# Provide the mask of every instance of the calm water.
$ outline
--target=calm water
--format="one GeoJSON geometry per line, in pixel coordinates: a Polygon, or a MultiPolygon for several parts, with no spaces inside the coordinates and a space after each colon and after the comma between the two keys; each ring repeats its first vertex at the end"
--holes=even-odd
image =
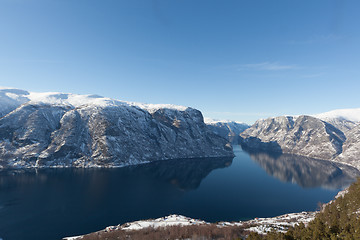
{"type": "Polygon", "coordinates": [[[154,218],[176,213],[213,222],[222,220],[235,221],[259,217],[269,217],[291,212],[316,210],[319,202],[326,202],[332,199],[339,190],[353,181],[358,172],[352,168],[321,161],[287,155],[276,156],[263,153],[247,153],[234,146],[236,157],[232,159],[201,159],[164,161],[143,165],[117,169],[64,169],[29,171],[0,171],[0,237],[5,240],[24,239],[48,240],[97,231],[108,226],[141,219],[154,218]]]}

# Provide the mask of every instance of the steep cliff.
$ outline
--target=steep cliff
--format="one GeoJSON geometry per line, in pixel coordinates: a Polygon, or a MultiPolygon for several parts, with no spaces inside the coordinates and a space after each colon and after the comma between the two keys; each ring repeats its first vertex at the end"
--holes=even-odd
{"type": "Polygon", "coordinates": [[[258,120],[253,126],[241,133],[241,137],[240,141],[243,147],[253,149],[259,149],[299,155],[315,158],[329,160],[333,159],[342,152],[342,145],[346,138],[345,137],[344,133],[339,130],[332,125],[319,119],[305,115],[297,117],[285,117],[285,116],[270,118],[263,120],[258,120]]]}
{"type": "Polygon", "coordinates": [[[115,167],[165,159],[233,156],[232,150],[226,140],[210,131],[205,124],[201,112],[193,108],[169,105],[155,105],[124,102],[92,95],[82,95],[58,93],[30,93],[25,91],[13,89],[1,89],[0,97],[11,103],[9,106],[1,105],[0,132],[0,164],[1,168],[14,167],[115,167]]]}

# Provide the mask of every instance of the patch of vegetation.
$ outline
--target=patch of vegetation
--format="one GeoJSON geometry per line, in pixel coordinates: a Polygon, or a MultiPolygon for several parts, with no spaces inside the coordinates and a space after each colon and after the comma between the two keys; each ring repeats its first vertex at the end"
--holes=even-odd
{"type": "Polygon", "coordinates": [[[310,240],[325,239],[336,240],[340,239],[349,240],[353,240],[360,239],[360,178],[349,187],[348,191],[344,196],[340,197],[328,204],[316,215],[315,219],[306,226],[302,223],[294,227],[289,229],[286,233],[272,232],[262,236],[256,233],[252,233],[248,236],[247,240],[260,240],[258,239],[267,240],[310,240]]]}

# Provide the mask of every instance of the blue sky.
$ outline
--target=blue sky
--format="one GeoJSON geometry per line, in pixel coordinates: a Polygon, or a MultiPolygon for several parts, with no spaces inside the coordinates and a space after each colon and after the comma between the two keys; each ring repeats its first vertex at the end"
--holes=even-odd
{"type": "Polygon", "coordinates": [[[32,91],[57,91],[84,94],[97,94],[122,100],[152,103],[168,103],[189,106],[199,109],[207,117],[236,120],[251,123],[260,118],[288,114],[314,114],[340,108],[360,108],[360,27],[360,1],[302,0],[246,0],[227,1],[167,0],[162,1],[112,0],[0,0],[0,86],[14,87],[32,91]]]}

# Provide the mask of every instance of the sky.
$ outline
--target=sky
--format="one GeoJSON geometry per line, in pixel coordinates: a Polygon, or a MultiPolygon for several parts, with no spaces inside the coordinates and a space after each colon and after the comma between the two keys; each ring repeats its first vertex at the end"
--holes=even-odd
{"type": "Polygon", "coordinates": [[[205,0],[6,0],[0,0],[0,86],[13,87],[36,92],[46,91],[85,94],[96,94],[121,100],[149,103],[165,103],[189,106],[201,110],[204,116],[217,119],[226,119],[251,123],[260,118],[283,115],[315,114],[336,109],[360,107],[360,1],[332,0],[239,0],[233,1],[205,0]]]}

